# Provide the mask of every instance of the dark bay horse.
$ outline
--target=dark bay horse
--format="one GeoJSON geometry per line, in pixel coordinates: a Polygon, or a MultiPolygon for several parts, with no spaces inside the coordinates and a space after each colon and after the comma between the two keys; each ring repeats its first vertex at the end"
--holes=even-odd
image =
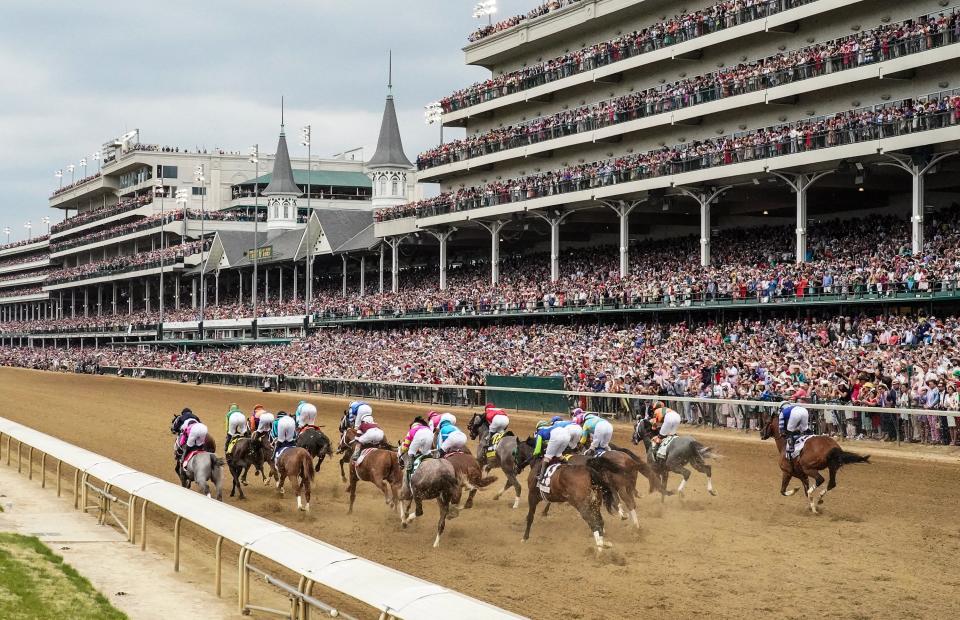
{"type": "Polygon", "coordinates": [[[266,478],[263,468],[264,463],[272,458],[273,447],[268,438],[262,434],[256,434],[252,437],[241,437],[234,445],[230,453],[226,455],[226,463],[233,479],[230,495],[232,498],[239,490],[239,499],[246,499],[242,486],[246,484],[245,479],[246,473],[252,465],[266,482],[266,478]]]}
{"type": "MultiPolygon", "coordinates": [[[[485,450],[478,449],[477,460],[485,476],[491,469],[499,467],[504,473],[506,477],[505,486],[493,496],[494,501],[499,499],[503,493],[512,487],[515,492],[514,509],[518,508],[522,489],[519,480],[521,469],[519,463],[520,450],[518,444],[522,442],[509,430],[497,445],[492,458],[488,458],[485,450]]],[[[489,426],[483,413],[475,413],[468,424],[468,431],[470,439],[486,438],[489,431],[489,426]]]]}
{"type": "Polygon", "coordinates": [[[476,458],[464,452],[455,452],[445,455],[442,459],[451,463],[462,488],[469,492],[462,508],[467,509],[472,507],[474,497],[479,489],[484,489],[497,480],[496,476],[484,476],[476,458]]]}
{"type": "Polygon", "coordinates": [[[612,462],[597,458],[589,459],[585,465],[561,464],[554,472],[551,477],[549,493],[543,493],[537,486],[538,474],[542,457],[538,456],[529,462],[530,468],[527,481],[528,485],[528,511],[522,543],[528,540],[537,507],[541,500],[554,503],[568,503],[576,509],[592,531],[597,553],[611,544],[603,540],[604,526],[600,508],[602,503],[612,515],[616,499],[614,491],[604,479],[604,472],[622,473],[612,462]]]}
{"type": "Polygon", "coordinates": [[[806,442],[798,458],[788,459],[785,454],[786,440],[780,433],[778,416],[773,414],[761,431],[761,439],[774,438],[779,456],[779,464],[782,472],[781,495],[792,496],[798,489],[786,490],[792,477],[799,479],[809,500],[810,509],[814,514],[818,514],[817,505],[822,503],[827,492],[836,487],[836,473],[845,464],[869,463],[869,455],[861,455],[843,450],[835,440],[825,435],[812,436],[806,442]],[[813,492],[823,484],[824,478],[819,472],[824,469],[829,469],[829,480],[826,488],[820,492],[819,497],[815,500],[813,492]],[[816,483],[811,487],[807,480],[812,477],[816,483]]]}
{"type": "Polygon", "coordinates": [[[642,442],[645,447],[648,463],[659,478],[661,495],[661,500],[665,502],[665,497],[672,494],[667,489],[669,472],[680,474],[683,478],[678,487],[677,492],[680,496],[684,497],[684,489],[692,473],[686,466],[689,465],[707,477],[707,492],[713,496],[717,495],[712,483],[712,466],[706,463],[706,459],[717,457],[711,448],[705,447],[690,435],[678,435],[666,449],[666,456],[662,460],[655,458],[653,445],[650,435],[651,431],[649,421],[639,417],[636,423],[632,440],[635,445],[642,442]]]}
{"type": "MultiPolygon", "coordinates": [[[[616,470],[607,470],[602,472],[603,479],[615,493],[617,501],[617,508],[621,519],[625,520],[629,517],[635,527],[639,529],[640,525],[636,510],[636,485],[639,473],[656,485],[652,482],[659,479],[653,475],[648,465],[640,457],[625,449],[610,449],[606,450],[598,459],[609,461],[615,466],[616,470]]],[[[586,466],[590,459],[585,455],[580,454],[571,456],[567,463],[574,465],[586,466]]]]}
{"type": "MultiPolygon", "coordinates": [[[[407,481],[405,475],[400,497],[400,514],[402,527],[406,528],[415,517],[423,515],[422,500],[437,499],[440,512],[436,536],[433,546],[438,547],[447,517],[452,518],[456,517],[459,510],[457,506],[461,500],[462,488],[452,463],[445,459],[429,458],[424,460],[407,481]],[[415,504],[415,511],[411,513],[411,504],[415,504]]],[[[410,458],[407,454],[403,458],[410,458]]]]}
{"type": "Polygon", "coordinates": [[[277,459],[276,469],[278,475],[277,488],[280,494],[284,496],[284,485],[287,477],[297,478],[297,504],[298,510],[310,512],[311,489],[314,473],[314,467],[311,455],[306,449],[298,447],[291,447],[282,451],[277,459]]]}
{"type": "Polygon", "coordinates": [[[317,459],[314,471],[319,472],[322,464],[326,457],[332,455],[333,451],[331,443],[328,437],[316,427],[309,426],[302,429],[298,435],[296,445],[307,450],[311,457],[317,459]]]}

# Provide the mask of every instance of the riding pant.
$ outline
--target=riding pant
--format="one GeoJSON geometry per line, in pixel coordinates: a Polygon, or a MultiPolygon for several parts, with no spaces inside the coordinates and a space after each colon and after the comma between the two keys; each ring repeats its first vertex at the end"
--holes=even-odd
{"type": "Polygon", "coordinates": [[[274,415],[270,413],[264,413],[260,415],[256,432],[264,432],[271,433],[272,427],[274,420],[274,415]]]}
{"type": "Polygon", "coordinates": [[[787,432],[792,433],[805,433],[809,428],[809,411],[804,407],[795,406],[791,409],[789,418],[786,425],[787,432]]]}
{"type": "Polygon", "coordinates": [[[583,431],[582,427],[579,425],[574,423],[569,425],[566,427],[569,437],[568,449],[575,450],[579,445],[583,431]]]}
{"type": "Polygon", "coordinates": [[[558,457],[562,455],[564,451],[570,443],[570,435],[566,427],[556,427],[551,430],[544,455],[547,460],[558,457]]]}
{"type": "Polygon", "coordinates": [[[294,418],[289,416],[281,417],[277,422],[277,441],[280,443],[290,442],[296,440],[296,422],[294,418]]]}
{"type": "Polygon", "coordinates": [[[672,410],[667,410],[664,415],[663,422],[658,433],[662,437],[666,437],[677,434],[681,422],[681,418],[680,414],[672,410]]]}
{"type": "Polygon", "coordinates": [[[244,434],[248,429],[248,423],[244,414],[240,411],[231,413],[228,419],[228,435],[235,436],[244,434]]]}
{"type": "Polygon", "coordinates": [[[412,459],[422,455],[428,454],[432,448],[433,434],[428,428],[423,427],[415,434],[411,441],[407,452],[408,458],[412,459]]]}
{"type": "Polygon", "coordinates": [[[493,416],[493,417],[489,424],[489,433],[491,436],[497,433],[505,431],[509,424],[509,420],[508,416],[502,414],[498,414],[493,416]]]}
{"type": "Polygon", "coordinates": [[[193,448],[203,448],[207,437],[208,429],[204,424],[198,422],[190,426],[185,446],[187,451],[193,448]]]}
{"type": "Polygon", "coordinates": [[[356,441],[363,446],[373,446],[382,442],[385,436],[383,430],[379,428],[371,428],[362,434],[356,437],[356,441]]]}
{"type": "Polygon", "coordinates": [[[463,432],[458,430],[451,433],[441,442],[440,447],[442,452],[447,453],[461,450],[466,446],[467,438],[463,432]]]}
{"type": "Polygon", "coordinates": [[[595,451],[599,449],[602,450],[607,450],[612,439],[613,427],[609,421],[605,420],[600,420],[595,425],[592,437],[592,442],[590,448],[595,451]]]}
{"type": "Polygon", "coordinates": [[[314,425],[316,422],[316,412],[311,408],[306,408],[301,413],[299,417],[299,423],[301,427],[303,426],[314,425]]]}

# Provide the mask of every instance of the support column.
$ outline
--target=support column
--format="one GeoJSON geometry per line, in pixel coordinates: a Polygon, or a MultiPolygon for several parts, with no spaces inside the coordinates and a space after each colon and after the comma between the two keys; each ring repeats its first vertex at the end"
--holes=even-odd
{"type": "Polygon", "coordinates": [[[145,298],[145,310],[147,313],[151,312],[150,287],[150,283],[149,278],[146,278],[144,282],[145,298]]]}
{"type": "Polygon", "coordinates": [[[701,265],[705,267],[711,264],[710,244],[711,220],[711,205],[720,195],[733,187],[728,185],[718,188],[711,187],[707,192],[702,189],[690,189],[682,187],[675,188],[680,192],[698,202],[700,207],[700,234],[701,256],[701,265]]]}
{"type": "Polygon", "coordinates": [[[298,294],[298,275],[299,277],[298,268],[298,264],[294,262],[293,277],[293,300],[296,301],[299,299],[298,294]]]}
{"type": "Polygon", "coordinates": [[[98,317],[102,316],[102,300],[103,286],[98,284],[97,289],[97,315],[98,317]]]}
{"type": "Polygon", "coordinates": [[[84,287],[83,315],[85,318],[89,316],[89,287],[84,287]]]}
{"type": "Polygon", "coordinates": [[[128,285],[128,315],[133,315],[134,297],[134,282],[131,278],[128,285]]]}
{"type": "Polygon", "coordinates": [[[807,226],[808,222],[807,197],[807,191],[818,179],[833,173],[833,169],[815,173],[796,173],[771,171],[771,173],[787,183],[796,196],[796,264],[806,262],[807,248],[807,226]]]}
{"type": "MultiPolygon", "coordinates": [[[[215,273],[215,305],[219,308],[219,281],[220,273],[219,268],[215,273]]],[[[242,293],[240,299],[242,304],[242,293]]]]}
{"type": "Polygon", "coordinates": [[[180,301],[181,279],[181,275],[179,272],[175,274],[174,282],[175,286],[174,303],[175,310],[180,311],[180,301]]]}
{"type": "Polygon", "coordinates": [[[117,305],[118,301],[118,287],[115,281],[112,285],[112,313],[114,316],[117,315],[118,311],[117,305]]]}
{"type": "Polygon", "coordinates": [[[283,271],[282,267],[278,267],[279,291],[278,299],[279,303],[283,303],[283,275],[282,271],[283,271]]]}
{"type": "Polygon", "coordinates": [[[191,281],[191,309],[195,310],[197,307],[197,292],[198,279],[194,277],[191,281]]]}
{"type": "Polygon", "coordinates": [[[621,200],[605,202],[603,204],[614,211],[617,215],[619,219],[619,248],[620,270],[620,277],[623,278],[629,275],[630,267],[629,244],[629,217],[632,211],[639,205],[641,201],[629,202],[621,200]]]}
{"type": "Polygon", "coordinates": [[[362,298],[365,294],[365,255],[361,255],[360,260],[360,297],[362,298]]]}
{"type": "Polygon", "coordinates": [[[955,155],[960,151],[951,151],[933,155],[928,161],[922,155],[914,156],[901,153],[883,153],[891,162],[881,162],[877,165],[897,167],[911,175],[912,179],[911,208],[911,239],[912,253],[916,255],[922,253],[924,245],[924,221],[925,175],[935,166],[945,158],[955,155]]]}
{"type": "Polygon", "coordinates": [[[447,257],[448,251],[448,241],[451,235],[457,230],[455,226],[445,230],[437,231],[429,230],[427,231],[437,239],[439,243],[439,286],[440,290],[447,290],[447,270],[448,262],[447,257]]]}
{"type": "Polygon", "coordinates": [[[379,250],[379,294],[383,295],[384,289],[384,261],[385,255],[384,246],[381,242],[379,250]]]}
{"type": "Polygon", "coordinates": [[[263,297],[263,303],[269,303],[269,282],[270,268],[264,269],[265,278],[265,285],[263,297]]]}
{"type": "Polygon", "coordinates": [[[71,318],[76,318],[76,289],[71,289],[71,318]]]}
{"type": "Polygon", "coordinates": [[[346,298],[347,294],[347,254],[341,254],[342,264],[342,297],[346,298]]]}
{"type": "MultiPolygon", "coordinates": [[[[392,262],[391,267],[392,285],[390,290],[394,293],[398,292],[399,282],[399,245],[406,239],[406,235],[402,237],[384,238],[384,242],[390,245],[392,262]]],[[[382,282],[381,284],[381,291],[382,289],[382,282]]]]}
{"type": "Polygon", "coordinates": [[[567,218],[576,211],[568,211],[564,212],[559,209],[553,209],[545,213],[538,211],[531,211],[532,214],[541,218],[550,226],[551,251],[550,256],[551,278],[551,282],[557,282],[559,278],[560,227],[567,218]]]}
{"type": "Polygon", "coordinates": [[[504,220],[495,220],[487,222],[479,221],[477,222],[490,233],[491,237],[490,268],[491,277],[490,281],[492,286],[498,285],[500,276],[499,267],[500,233],[502,229],[508,222],[504,220]]]}

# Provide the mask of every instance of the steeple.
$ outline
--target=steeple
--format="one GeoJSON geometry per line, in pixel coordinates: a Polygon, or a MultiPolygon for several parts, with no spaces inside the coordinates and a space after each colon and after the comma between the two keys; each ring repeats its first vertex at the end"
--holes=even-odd
{"type": "Polygon", "coordinates": [[[397,119],[392,91],[392,50],[389,57],[388,80],[388,91],[376,150],[373,156],[366,164],[369,169],[389,168],[402,169],[410,169],[414,167],[404,154],[402,142],[397,119]]]}
{"type": "Polygon", "coordinates": [[[281,127],[271,180],[263,191],[263,195],[267,198],[268,212],[267,229],[287,229],[296,227],[298,214],[296,200],[302,193],[295,181],[291,164],[285,135],[283,113],[283,99],[281,105],[281,127]]]}

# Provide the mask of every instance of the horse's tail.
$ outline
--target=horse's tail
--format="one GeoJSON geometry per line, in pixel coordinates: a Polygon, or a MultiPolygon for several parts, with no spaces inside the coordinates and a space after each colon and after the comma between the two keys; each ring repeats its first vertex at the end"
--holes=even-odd
{"type": "Polygon", "coordinates": [[[589,472],[592,485],[600,491],[602,501],[608,512],[613,515],[616,502],[616,497],[614,492],[604,479],[602,474],[605,472],[620,474],[624,473],[622,468],[608,460],[600,458],[594,458],[587,461],[587,468],[589,472]]]}
{"type": "Polygon", "coordinates": [[[716,453],[711,447],[705,446],[694,440],[691,445],[696,451],[700,458],[704,460],[709,459],[715,459],[722,458],[720,454],[716,453]]]}
{"type": "Polygon", "coordinates": [[[312,486],[314,475],[314,470],[312,460],[308,452],[303,451],[299,456],[299,476],[303,485],[307,487],[312,486]]]}
{"type": "Polygon", "coordinates": [[[840,446],[833,447],[827,457],[828,464],[833,468],[838,469],[844,465],[851,464],[865,463],[869,464],[870,455],[862,455],[852,452],[844,451],[840,446]]]}
{"type": "Polygon", "coordinates": [[[214,466],[217,467],[222,467],[226,465],[226,461],[223,458],[219,457],[214,457],[214,466]]]}
{"type": "Polygon", "coordinates": [[[478,488],[482,489],[497,481],[497,476],[488,476],[479,479],[474,485],[478,488]]]}
{"type": "MultiPolygon", "coordinates": [[[[662,483],[659,475],[656,475],[647,461],[629,449],[617,446],[611,445],[611,449],[626,454],[631,460],[636,471],[649,481],[651,490],[662,490],[662,483]]],[[[633,494],[637,495],[635,489],[633,494]]]]}

